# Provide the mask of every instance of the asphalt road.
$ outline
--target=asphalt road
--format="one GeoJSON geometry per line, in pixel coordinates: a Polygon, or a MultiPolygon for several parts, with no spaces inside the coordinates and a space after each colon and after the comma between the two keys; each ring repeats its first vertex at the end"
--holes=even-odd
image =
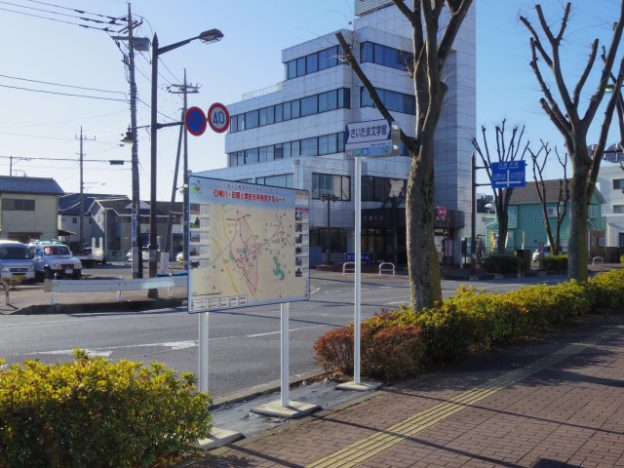
{"type": "MultiPolygon", "coordinates": [[[[117,360],[123,358],[142,361],[162,361],[175,369],[197,371],[197,356],[198,316],[187,314],[186,310],[167,309],[135,313],[110,313],[39,316],[0,316],[0,355],[10,363],[36,357],[45,362],[58,362],[71,359],[71,349],[83,348],[94,354],[117,360]]],[[[214,396],[222,396],[279,379],[279,338],[280,316],[279,305],[248,308],[210,314],[209,372],[210,378],[209,389],[214,396]]],[[[291,303],[290,316],[290,363],[291,376],[317,370],[318,366],[314,363],[312,348],[314,340],[331,328],[348,324],[353,319],[353,280],[315,272],[311,280],[312,300],[305,302],[291,303]]],[[[394,308],[408,300],[408,288],[406,278],[364,279],[362,285],[362,317],[367,317],[382,308],[394,308]]],[[[513,279],[509,280],[481,281],[473,285],[492,291],[504,291],[532,283],[562,281],[562,277],[513,279]]],[[[451,296],[461,283],[456,281],[443,281],[443,296],[451,296]]]]}

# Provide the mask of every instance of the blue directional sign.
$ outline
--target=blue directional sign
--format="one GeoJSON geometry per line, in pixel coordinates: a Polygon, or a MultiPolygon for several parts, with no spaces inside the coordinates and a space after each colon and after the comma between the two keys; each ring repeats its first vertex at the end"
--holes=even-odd
{"type": "Polygon", "coordinates": [[[492,188],[505,188],[524,187],[526,184],[526,161],[522,160],[517,161],[495,162],[491,164],[491,182],[492,188]]]}

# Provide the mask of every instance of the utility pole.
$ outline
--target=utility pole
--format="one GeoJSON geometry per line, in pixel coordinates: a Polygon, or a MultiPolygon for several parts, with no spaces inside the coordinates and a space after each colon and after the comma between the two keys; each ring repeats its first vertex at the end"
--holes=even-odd
{"type": "MultiPolygon", "coordinates": [[[[185,261],[188,257],[188,232],[189,228],[188,209],[188,184],[187,184],[189,172],[188,167],[188,131],[183,128],[183,142],[184,148],[183,171],[183,234],[184,238],[183,243],[183,254],[185,261]]],[[[199,94],[199,84],[187,84],[186,69],[184,69],[184,80],[182,85],[173,84],[168,87],[168,91],[173,94],[183,94],[183,117],[188,109],[187,94],[199,94]]]]}
{"type": "Polygon", "coordinates": [[[141,238],[140,217],[140,197],[139,184],[138,161],[137,107],[136,108],[137,90],[135,78],[135,73],[133,23],[130,3],[128,3],[128,36],[129,58],[130,100],[131,123],[132,145],[132,211],[131,228],[132,256],[133,278],[143,278],[141,238]]]}
{"type": "Polygon", "coordinates": [[[84,180],[83,176],[84,154],[84,149],[83,144],[85,140],[95,141],[95,137],[91,138],[87,138],[83,133],[83,129],[81,125],[80,130],[80,135],[75,138],[80,140],[80,150],[79,154],[80,160],[79,164],[80,168],[80,182],[79,180],[80,187],[79,210],[80,214],[79,225],[79,252],[82,254],[84,250],[84,231],[83,226],[84,222],[84,180]]]}
{"type": "Polygon", "coordinates": [[[135,78],[135,50],[144,51],[150,50],[148,38],[134,37],[134,29],[140,25],[142,21],[135,22],[132,17],[131,4],[128,2],[127,28],[128,36],[112,36],[114,41],[128,41],[128,56],[124,58],[124,63],[128,66],[129,72],[131,122],[123,142],[131,144],[132,164],[132,198],[131,231],[132,253],[132,272],[133,278],[143,278],[143,264],[141,243],[140,210],[140,194],[138,160],[137,108],[136,104],[137,98],[137,88],[135,78]]]}

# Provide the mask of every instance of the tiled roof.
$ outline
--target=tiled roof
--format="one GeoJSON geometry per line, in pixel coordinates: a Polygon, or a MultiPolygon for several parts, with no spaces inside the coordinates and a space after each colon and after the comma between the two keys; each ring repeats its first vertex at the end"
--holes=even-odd
{"type": "MultiPolygon", "coordinates": [[[[540,203],[536,188],[536,182],[527,182],[526,187],[514,188],[510,200],[510,204],[514,205],[519,204],[525,204],[540,203]]],[[[556,203],[559,201],[560,185],[560,179],[554,179],[550,180],[545,180],[544,182],[546,190],[546,203],[556,203]]],[[[596,189],[594,193],[600,203],[604,203],[604,196],[596,189]]],[[[569,189],[571,192],[571,181],[569,181],[569,189]]]]}
{"type": "MultiPolygon", "coordinates": [[[[127,216],[131,215],[131,200],[126,197],[118,199],[114,199],[96,200],[103,208],[115,210],[119,216],[127,216]]],[[[170,202],[159,201],[156,206],[158,216],[167,216],[170,210],[170,202]]],[[[176,213],[182,213],[183,209],[183,202],[175,202],[173,212],[176,213]]],[[[149,214],[149,202],[141,201],[142,208],[141,209],[141,214],[149,214]]]]}
{"type": "MultiPolygon", "coordinates": [[[[80,193],[70,193],[59,196],[59,213],[65,215],[79,216],[80,212],[80,193]]],[[[124,198],[124,195],[101,194],[90,194],[84,193],[84,209],[86,213],[95,199],[120,198],[124,198]]]]}
{"type": "Polygon", "coordinates": [[[25,177],[9,176],[0,176],[0,193],[16,193],[39,194],[62,195],[64,192],[55,180],[51,178],[25,177]]]}

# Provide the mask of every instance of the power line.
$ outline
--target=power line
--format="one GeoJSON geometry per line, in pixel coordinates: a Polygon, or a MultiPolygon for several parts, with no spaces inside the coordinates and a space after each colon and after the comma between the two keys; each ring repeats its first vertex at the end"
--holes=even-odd
{"type": "MultiPolygon", "coordinates": [[[[65,161],[78,162],[80,159],[72,158],[64,158],[46,157],[14,156],[0,155],[0,158],[9,159],[17,159],[29,161],[30,160],[40,160],[61,161],[65,161]]],[[[119,161],[122,163],[131,162],[127,160],[121,160],[99,159],[83,159],[84,162],[96,162],[111,163],[111,161],[119,161]]]]}
{"type": "Polygon", "coordinates": [[[88,29],[92,29],[97,30],[108,32],[115,32],[112,28],[106,27],[102,28],[83,24],[64,20],[49,17],[35,14],[18,11],[0,7],[0,11],[4,11],[22,15],[51,21],[66,24],[72,25],[88,29]]]}
{"type": "Polygon", "coordinates": [[[20,77],[12,76],[8,75],[0,74],[0,77],[5,78],[16,80],[50,85],[55,86],[71,88],[83,90],[94,91],[104,93],[116,94],[120,94],[125,96],[125,93],[120,91],[109,90],[97,88],[84,87],[80,86],[51,82],[37,80],[20,77]]]}
{"type": "Polygon", "coordinates": [[[0,84],[0,88],[1,87],[12,89],[28,91],[46,94],[66,96],[92,99],[110,101],[127,103],[126,99],[115,98],[111,98],[100,96],[86,95],[69,93],[57,92],[58,91],[40,90],[36,89],[0,84]]]}
{"type": "Polygon", "coordinates": [[[73,8],[55,4],[45,2],[38,0],[25,0],[34,3],[35,3],[53,7],[66,10],[73,11],[80,14],[88,14],[94,16],[106,18],[113,20],[117,20],[118,18],[107,15],[102,14],[73,8]]]}
{"type": "Polygon", "coordinates": [[[110,21],[106,21],[75,15],[53,11],[44,9],[26,6],[4,1],[0,1],[0,4],[2,4],[25,9],[35,11],[66,17],[79,19],[83,21],[92,22],[100,24],[112,24],[117,25],[117,23],[110,21]]]}

